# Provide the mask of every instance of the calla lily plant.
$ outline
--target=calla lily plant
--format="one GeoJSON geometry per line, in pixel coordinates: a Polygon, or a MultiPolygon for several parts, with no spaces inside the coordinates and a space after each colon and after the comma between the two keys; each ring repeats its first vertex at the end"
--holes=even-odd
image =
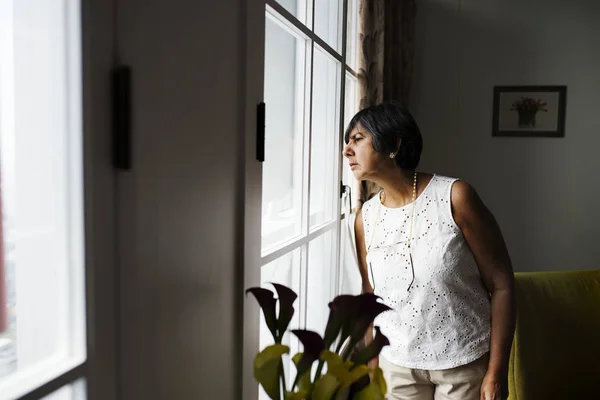
{"type": "Polygon", "coordinates": [[[361,345],[376,316],[391,309],[379,301],[379,297],[369,293],[358,295],[339,295],[329,303],[330,312],[323,336],[313,331],[301,329],[290,330],[303,346],[303,351],[292,356],[292,360],[296,368],[296,375],[290,388],[285,387],[286,378],[283,366],[283,358],[289,356],[290,348],[282,342],[295,311],[294,306],[297,294],[286,286],[273,283],[276,293],[266,288],[256,287],[248,289],[245,293],[251,293],[256,299],[262,311],[267,326],[275,342],[263,349],[254,359],[254,377],[271,399],[278,400],[385,400],[386,383],[380,368],[369,369],[368,362],[378,356],[384,346],[389,345],[388,340],[376,326],[373,340],[367,345],[361,345]]]}

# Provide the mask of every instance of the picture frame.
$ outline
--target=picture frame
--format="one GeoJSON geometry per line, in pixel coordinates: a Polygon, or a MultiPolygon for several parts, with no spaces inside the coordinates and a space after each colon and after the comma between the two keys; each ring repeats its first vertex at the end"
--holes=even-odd
{"type": "Polygon", "coordinates": [[[566,102],[567,86],[495,86],[493,93],[493,117],[492,136],[499,137],[565,137],[566,102]]]}

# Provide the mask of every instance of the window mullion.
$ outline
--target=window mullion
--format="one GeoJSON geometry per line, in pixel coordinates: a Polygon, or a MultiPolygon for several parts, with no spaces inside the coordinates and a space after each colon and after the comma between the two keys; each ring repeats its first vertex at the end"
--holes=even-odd
{"type": "Polygon", "coordinates": [[[290,253],[320,236],[326,233],[333,228],[338,221],[333,220],[321,226],[316,230],[308,235],[300,238],[277,250],[272,252],[267,255],[262,257],[261,262],[261,266],[266,265],[287,254],[290,253]]]}
{"type": "MultiPolygon", "coordinates": [[[[343,61],[340,66],[340,72],[338,77],[340,86],[339,109],[339,129],[337,153],[338,167],[336,183],[342,181],[343,167],[344,158],[341,154],[343,146],[343,133],[345,128],[344,124],[345,120],[345,69],[347,65],[347,48],[346,44],[347,36],[347,20],[348,0],[343,0],[342,15],[342,42],[341,49],[343,61]]],[[[342,259],[340,250],[341,248],[341,240],[342,236],[340,227],[342,202],[340,198],[340,193],[338,192],[337,201],[337,206],[334,214],[336,217],[336,224],[335,257],[335,275],[333,284],[335,285],[334,291],[335,295],[339,293],[339,286],[341,262],[342,259]]]]}
{"type": "MultiPolygon", "coordinates": [[[[330,274],[323,272],[323,279],[331,279],[330,287],[332,293],[338,294],[340,290],[339,281],[341,277],[340,267],[342,259],[341,252],[342,245],[341,238],[342,203],[339,199],[339,183],[344,172],[342,151],[345,117],[346,73],[356,76],[356,72],[348,65],[348,14],[351,0],[338,0],[342,15],[337,18],[338,43],[341,39],[341,47],[336,51],[324,40],[315,33],[316,17],[316,0],[307,0],[300,6],[305,12],[305,18],[295,17],[274,0],[266,0],[268,12],[296,33],[297,37],[304,37],[306,41],[302,60],[298,60],[296,67],[298,72],[303,79],[298,79],[297,88],[299,95],[295,99],[302,105],[297,108],[304,110],[304,115],[297,115],[296,123],[302,136],[295,142],[302,162],[297,177],[301,181],[300,210],[301,226],[300,235],[262,257],[261,265],[265,265],[295,251],[299,259],[299,270],[295,276],[299,281],[298,323],[303,327],[308,326],[307,307],[313,303],[307,301],[311,292],[308,287],[309,278],[314,279],[309,270],[309,260],[318,261],[310,251],[321,252],[327,256],[326,263],[335,262],[330,274]],[[327,213],[334,207],[333,219],[325,218],[326,222],[312,230],[311,225],[311,214],[319,209],[310,201],[314,196],[313,192],[321,186],[313,180],[320,171],[313,168],[315,157],[321,160],[319,153],[312,150],[319,137],[314,125],[320,121],[321,111],[327,122],[327,131],[336,126],[332,124],[332,119],[338,118],[338,140],[328,137],[327,151],[333,148],[334,154],[326,154],[324,161],[331,176],[326,178],[327,184],[331,181],[335,188],[333,191],[334,205],[329,206],[327,213]],[[327,97],[326,110],[321,110],[319,99],[321,87],[314,87],[320,80],[319,70],[315,71],[315,55],[317,45],[337,63],[336,69],[329,63],[324,76],[328,84],[323,95],[327,97]],[[320,244],[311,249],[311,242],[325,235],[334,235],[329,243],[330,248],[323,251],[320,244]],[[301,23],[300,19],[306,20],[306,24],[301,23]],[[335,79],[331,72],[335,71],[335,79]],[[314,106],[319,112],[315,113],[314,106]]],[[[329,188],[326,196],[331,196],[329,188]]]]}
{"type": "MultiPolygon", "coordinates": [[[[303,221],[303,232],[308,238],[310,231],[310,222],[311,206],[310,208],[311,194],[312,156],[312,135],[313,113],[313,97],[314,89],[313,85],[314,79],[314,41],[310,41],[309,73],[308,108],[308,123],[305,132],[307,136],[305,149],[307,156],[305,157],[306,163],[305,173],[306,177],[304,184],[306,189],[303,198],[303,209],[306,210],[303,221]]],[[[301,269],[303,272],[303,281],[301,281],[302,305],[303,315],[301,315],[302,327],[306,327],[307,320],[306,316],[307,296],[308,290],[307,286],[308,278],[309,243],[308,239],[301,249],[301,269]]],[[[313,20],[314,22],[314,0],[313,1],[313,20]]]]}
{"type": "Polygon", "coordinates": [[[297,34],[301,36],[309,39],[315,42],[326,52],[332,57],[342,63],[342,58],[341,53],[339,53],[331,47],[328,43],[313,32],[308,26],[312,26],[308,21],[306,25],[301,22],[282,6],[277,3],[276,0],[266,0],[267,6],[265,10],[279,22],[285,24],[297,34]]]}
{"type": "Polygon", "coordinates": [[[358,76],[357,72],[352,69],[349,65],[345,65],[345,70],[349,73],[354,77],[357,78],[358,76]]]}
{"type": "Polygon", "coordinates": [[[302,191],[302,236],[308,235],[310,226],[310,203],[311,181],[311,171],[312,153],[311,149],[312,143],[312,105],[313,87],[314,43],[310,40],[310,46],[307,52],[308,53],[305,70],[307,74],[304,102],[305,116],[304,121],[303,138],[302,142],[303,150],[303,154],[302,158],[303,162],[302,173],[303,178],[302,191]]]}
{"type": "Polygon", "coordinates": [[[344,76],[344,69],[349,68],[347,65],[347,48],[348,14],[348,0],[343,0],[342,15],[342,44],[341,48],[342,62],[342,76],[344,76]]]}
{"type": "Polygon", "coordinates": [[[300,318],[300,329],[306,329],[307,325],[307,304],[308,284],[307,286],[308,278],[308,268],[309,246],[309,242],[308,240],[300,247],[300,288],[301,290],[299,296],[300,318]]]}
{"type": "Polygon", "coordinates": [[[75,382],[79,379],[85,378],[86,374],[86,363],[81,364],[65,372],[59,376],[45,383],[29,393],[19,397],[19,400],[34,400],[41,399],[42,397],[50,395],[59,389],[75,382]]]}
{"type": "MultiPolygon", "coordinates": [[[[314,32],[315,32],[315,14],[316,4],[316,0],[313,0],[309,2],[312,3],[312,14],[311,12],[312,18],[311,16],[312,20],[308,23],[307,22],[307,26],[309,26],[311,31],[314,32]]],[[[316,34],[315,35],[316,37],[316,34]]]]}

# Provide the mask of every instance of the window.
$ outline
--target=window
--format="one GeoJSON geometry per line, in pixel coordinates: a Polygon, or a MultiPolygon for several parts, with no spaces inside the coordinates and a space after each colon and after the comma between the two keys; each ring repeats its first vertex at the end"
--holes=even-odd
{"type": "MultiPolygon", "coordinates": [[[[82,134],[80,36],[80,5],[77,0],[41,1],[0,0],[0,173],[2,222],[0,234],[0,392],[3,398],[17,398],[56,380],[65,381],[64,374],[79,376],[86,358],[85,337],[82,134]]],[[[75,389],[66,388],[46,398],[82,400],[84,395],[75,396],[75,389]]]]}
{"type": "MultiPolygon", "coordinates": [[[[323,333],[329,312],[327,304],[340,290],[340,238],[343,219],[340,197],[340,181],[349,184],[350,174],[342,158],[343,128],[356,109],[356,35],[357,0],[283,0],[279,1],[267,0],[266,14],[264,96],[266,107],[266,143],[262,182],[262,209],[261,282],[265,285],[270,282],[281,283],[294,289],[299,295],[292,327],[302,327],[323,333]]],[[[260,342],[261,349],[270,343],[272,339],[261,315],[260,342]]],[[[293,354],[299,350],[297,341],[290,337],[284,339],[293,354]]],[[[294,371],[294,366],[285,365],[287,379],[291,381],[290,371],[294,371]]],[[[261,398],[267,398],[263,392],[261,398]]]]}
{"type": "Polygon", "coordinates": [[[86,387],[85,380],[79,380],[71,384],[66,385],[46,396],[40,400],[86,400],[86,387]]]}

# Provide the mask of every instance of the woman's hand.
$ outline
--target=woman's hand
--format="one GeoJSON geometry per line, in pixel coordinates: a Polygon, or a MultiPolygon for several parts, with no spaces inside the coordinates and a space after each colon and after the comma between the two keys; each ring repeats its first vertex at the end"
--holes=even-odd
{"type": "Polygon", "coordinates": [[[503,400],[507,398],[507,390],[506,392],[507,384],[506,379],[501,379],[498,375],[494,374],[488,372],[484,377],[481,387],[480,394],[480,400],[503,400]]]}
{"type": "Polygon", "coordinates": [[[372,382],[374,378],[374,370],[378,368],[379,366],[379,356],[376,356],[376,357],[369,361],[367,365],[372,371],[369,372],[369,376],[372,382]]]}

